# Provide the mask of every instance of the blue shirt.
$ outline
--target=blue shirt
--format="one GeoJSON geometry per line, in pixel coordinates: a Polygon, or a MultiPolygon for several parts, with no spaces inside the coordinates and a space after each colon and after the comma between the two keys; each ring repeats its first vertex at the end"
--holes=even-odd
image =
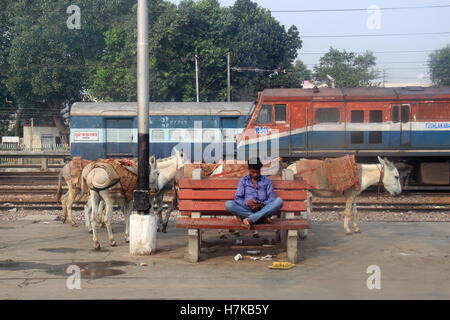
{"type": "Polygon", "coordinates": [[[261,175],[258,179],[255,187],[252,182],[250,175],[246,175],[239,180],[237,189],[235,195],[235,201],[242,205],[246,206],[248,201],[252,199],[256,199],[260,201],[266,205],[271,202],[275,199],[272,182],[269,178],[261,175]]]}

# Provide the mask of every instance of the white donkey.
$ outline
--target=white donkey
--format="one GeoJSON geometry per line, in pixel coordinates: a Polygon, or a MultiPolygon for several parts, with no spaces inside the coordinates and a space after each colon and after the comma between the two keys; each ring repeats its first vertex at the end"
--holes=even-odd
{"type": "MultiPolygon", "coordinates": [[[[112,213],[114,205],[118,205],[123,213],[125,217],[126,226],[125,231],[126,241],[129,242],[129,216],[133,208],[133,200],[126,201],[122,193],[122,187],[118,179],[115,180],[109,176],[106,170],[102,168],[95,168],[91,170],[83,170],[83,176],[90,190],[90,201],[92,207],[89,220],[91,224],[93,233],[93,243],[96,250],[100,250],[100,245],[97,237],[96,228],[97,222],[102,222],[103,215],[99,209],[100,200],[105,201],[105,208],[104,221],[106,226],[111,247],[116,245],[111,227],[112,213]]],[[[174,178],[177,170],[183,165],[184,161],[183,153],[175,149],[175,156],[157,162],[153,155],[150,159],[150,188],[154,199],[161,194],[161,202],[160,206],[162,210],[162,197],[166,189],[166,185],[170,185],[174,178]],[[159,169],[155,168],[159,165],[159,169]]],[[[132,171],[137,169],[127,168],[132,171]]],[[[171,214],[169,210],[167,215],[171,214]]]]}
{"type": "MultiPolygon", "coordinates": [[[[353,217],[353,224],[354,232],[357,233],[361,232],[359,226],[359,215],[357,211],[356,198],[359,194],[370,186],[382,183],[384,187],[391,195],[395,196],[400,194],[402,190],[398,171],[394,164],[386,159],[378,158],[380,164],[361,164],[362,173],[361,173],[360,190],[347,189],[341,192],[337,192],[328,190],[309,190],[313,195],[319,197],[337,197],[344,196],[346,200],[346,206],[344,212],[344,228],[347,235],[352,234],[352,230],[349,227],[349,222],[353,217]]],[[[297,172],[296,165],[295,163],[287,167],[296,174],[297,172]]],[[[308,207],[312,208],[311,198],[309,195],[308,200],[308,207]]],[[[306,237],[305,233],[302,237],[306,237]]],[[[310,214],[309,208],[308,215],[310,214]]]]}
{"type": "Polygon", "coordinates": [[[162,159],[158,159],[156,163],[150,173],[150,183],[151,207],[156,212],[158,219],[158,232],[163,232],[164,234],[167,230],[167,225],[172,211],[177,205],[177,193],[176,191],[180,169],[183,167],[187,160],[183,152],[174,148],[174,156],[162,159]],[[163,215],[164,204],[163,202],[165,194],[173,189],[174,193],[172,200],[168,205],[164,213],[164,218],[163,215]]]}
{"type": "MultiPolygon", "coordinates": [[[[87,168],[83,169],[83,183],[88,184],[90,196],[89,201],[91,205],[91,210],[85,210],[86,225],[92,230],[94,249],[99,250],[100,248],[100,244],[97,237],[97,223],[105,223],[107,229],[109,241],[111,246],[116,246],[111,225],[113,209],[114,205],[118,205],[125,218],[125,234],[126,240],[128,243],[129,233],[129,216],[132,209],[133,203],[132,199],[128,201],[125,198],[122,193],[122,187],[118,178],[115,179],[109,176],[107,170],[99,167],[95,168],[87,168]],[[102,199],[105,204],[104,214],[101,206],[102,199]]],[[[135,169],[130,167],[125,167],[131,171],[135,171],[135,169]]]]}

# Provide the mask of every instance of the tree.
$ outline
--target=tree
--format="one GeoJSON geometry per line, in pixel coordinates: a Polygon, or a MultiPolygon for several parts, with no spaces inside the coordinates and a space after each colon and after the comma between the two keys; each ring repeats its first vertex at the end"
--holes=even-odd
{"type": "MultiPolygon", "coordinates": [[[[238,0],[231,8],[223,8],[217,0],[202,0],[198,1],[184,0],[177,6],[162,0],[152,0],[150,12],[154,13],[150,20],[149,46],[150,56],[150,97],[152,101],[196,101],[194,55],[198,56],[200,71],[199,77],[201,101],[225,101],[227,92],[227,53],[231,52],[232,67],[256,67],[266,69],[293,69],[292,64],[301,45],[297,28],[291,27],[287,31],[273,18],[268,10],[259,7],[249,0],[238,0]]],[[[135,71],[134,51],[136,37],[132,30],[135,26],[120,22],[105,33],[106,48],[99,62],[91,73],[90,82],[90,91],[103,100],[134,99],[135,95],[134,85],[135,71]]],[[[275,79],[281,85],[291,85],[292,79],[278,76],[272,72],[257,73],[253,72],[232,72],[232,92],[233,100],[253,100],[258,92],[268,86],[275,79]]]]}
{"type": "Polygon", "coordinates": [[[0,135],[5,135],[9,133],[9,127],[10,123],[13,119],[11,117],[15,110],[15,105],[11,95],[6,86],[7,75],[9,68],[7,58],[9,54],[11,43],[11,26],[7,14],[10,1],[4,0],[0,0],[0,118],[0,135]]]}
{"type": "Polygon", "coordinates": [[[450,45],[447,46],[434,52],[430,54],[429,59],[429,65],[431,77],[432,82],[436,85],[450,85],[450,45]]]}
{"type": "Polygon", "coordinates": [[[378,71],[374,68],[376,65],[376,58],[370,50],[362,54],[357,54],[353,52],[341,51],[330,47],[330,50],[322,57],[320,59],[319,65],[314,66],[314,77],[316,80],[326,82],[330,88],[331,86],[331,81],[326,76],[329,75],[335,79],[337,88],[364,87],[376,86],[380,84],[374,82],[379,76],[378,71]]]}
{"type": "MultiPolygon", "coordinates": [[[[292,64],[297,56],[297,52],[302,46],[298,31],[296,27],[292,26],[286,31],[284,27],[272,16],[269,10],[260,7],[255,3],[249,0],[237,0],[233,6],[225,9],[228,19],[226,34],[228,46],[232,49],[233,65],[241,67],[253,67],[270,70],[280,70],[292,68],[292,64]]],[[[251,100],[255,98],[257,92],[262,90],[270,85],[270,79],[275,77],[280,80],[277,85],[283,85],[283,80],[279,76],[270,72],[251,72],[233,73],[233,98],[236,100],[251,100]]]]}
{"type": "Polygon", "coordinates": [[[65,126],[59,112],[63,105],[80,99],[81,93],[86,86],[87,70],[87,63],[103,52],[104,43],[103,34],[118,17],[129,11],[133,4],[126,0],[92,0],[67,2],[63,0],[18,0],[10,5],[8,12],[12,37],[8,60],[9,70],[6,81],[7,87],[18,106],[19,113],[23,113],[30,117],[52,120],[62,134],[68,134],[68,130],[65,126]],[[81,29],[68,29],[67,22],[69,16],[66,11],[69,4],[74,4],[79,6],[81,10],[81,29]]]}

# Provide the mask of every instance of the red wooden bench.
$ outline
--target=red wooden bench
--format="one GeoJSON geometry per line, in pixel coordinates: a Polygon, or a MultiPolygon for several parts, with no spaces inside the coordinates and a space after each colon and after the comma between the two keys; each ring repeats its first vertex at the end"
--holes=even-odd
{"type": "MultiPolygon", "coordinates": [[[[226,211],[225,204],[226,200],[233,200],[239,178],[209,178],[205,180],[184,178],[179,181],[179,191],[178,195],[180,216],[176,222],[175,227],[188,229],[188,249],[185,259],[191,262],[198,262],[201,244],[201,229],[223,229],[246,230],[247,226],[238,219],[226,211]]],[[[310,229],[309,221],[299,216],[307,210],[307,195],[305,183],[297,180],[284,180],[279,179],[272,179],[276,197],[281,197],[285,202],[273,224],[256,224],[252,226],[252,230],[280,230],[281,238],[286,247],[289,261],[294,263],[298,262],[298,229],[310,229]]],[[[200,174],[194,170],[193,175],[200,178],[200,174]]]]}

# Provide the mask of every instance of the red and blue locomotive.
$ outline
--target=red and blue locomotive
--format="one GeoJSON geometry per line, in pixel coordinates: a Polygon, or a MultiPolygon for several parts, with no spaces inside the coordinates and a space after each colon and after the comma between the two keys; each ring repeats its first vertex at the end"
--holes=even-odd
{"type": "Polygon", "coordinates": [[[302,89],[266,89],[260,93],[249,118],[245,130],[238,140],[238,147],[247,150],[265,141],[277,140],[275,145],[279,148],[279,155],[287,159],[333,157],[348,154],[355,154],[360,162],[373,162],[376,156],[388,156],[407,169],[406,183],[413,189],[415,184],[450,186],[450,87],[403,87],[401,88],[354,88],[344,89],[324,88],[302,89]]]}

